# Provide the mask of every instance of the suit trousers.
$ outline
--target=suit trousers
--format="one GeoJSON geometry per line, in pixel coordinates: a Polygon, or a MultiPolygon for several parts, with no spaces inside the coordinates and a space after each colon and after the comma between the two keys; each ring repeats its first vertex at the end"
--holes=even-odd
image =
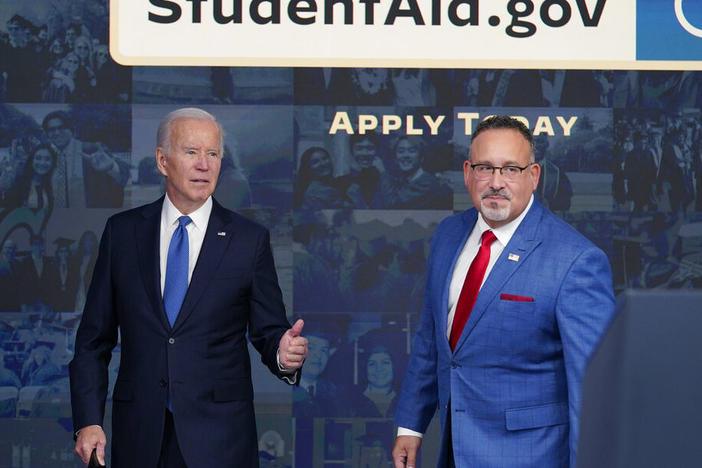
{"type": "Polygon", "coordinates": [[[445,446],[444,448],[444,452],[446,455],[446,461],[445,468],[456,468],[453,449],[454,441],[452,436],[451,423],[451,413],[452,409],[449,401],[448,407],[446,423],[446,428],[447,433],[444,439],[445,446]]]}
{"type": "Polygon", "coordinates": [[[164,427],[161,450],[157,467],[160,468],[188,468],[179,449],[172,412],[166,408],[165,413],[165,418],[164,427]]]}

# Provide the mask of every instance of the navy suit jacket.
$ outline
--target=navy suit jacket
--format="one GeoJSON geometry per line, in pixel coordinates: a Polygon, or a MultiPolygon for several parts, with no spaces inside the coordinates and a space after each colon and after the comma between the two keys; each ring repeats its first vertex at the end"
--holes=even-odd
{"type": "Polygon", "coordinates": [[[565,467],[574,462],[581,394],[580,387],[586,362],[615,312],[610,266],[603,252],[535,200],[482,286],[473,309],[453,354],[446,337],[449,286],[456,261],[477,219],[475,208],[443,220],[433,237],[424,305],[396,415],[396,425],[424,433],[438,406],[444,441],[438,466],[445,466],[449,420],[456,467],[565,467]]]}
{"type": "Polygon", "coordinates": [[[261,355],[263,362],[280,378],[276,357],[280,338],[290,326],[286,318],[270,246],[268,230],[214,202],[201,251],[182,308],[172,328],[164,311],[160,285],[159,236],[162,200],[115,215],[107,221],[75,346],[75,354],[70,366],[73,419],[76,430],[92,424],[102,425],[108,384],[108,364],[119,333],[121,337],[121,361],[113,396],[112,445],[112,467],[156,466],[160,451],[167,396],[170,392],[179,446],[188,467],[235,466],[258,467],[257,445],[250,366],[246,335],[261,355]]]}

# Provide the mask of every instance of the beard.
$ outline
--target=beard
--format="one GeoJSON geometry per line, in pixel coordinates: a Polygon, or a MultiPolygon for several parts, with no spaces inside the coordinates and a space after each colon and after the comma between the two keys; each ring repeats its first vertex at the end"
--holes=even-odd
{"type": "Polygon", "coordinates": [[[480,211],[484,218],[488,220],[498,222],[503,221],[509,218],[512,198],[511,194],[504,189],[496,190],[489,189],[481,194],[480,211]],[[498,196],[502,197],[508,201],[506,206],[502,207],[490,201],[485,201],[485,198],[491,196],[498,196]]]}

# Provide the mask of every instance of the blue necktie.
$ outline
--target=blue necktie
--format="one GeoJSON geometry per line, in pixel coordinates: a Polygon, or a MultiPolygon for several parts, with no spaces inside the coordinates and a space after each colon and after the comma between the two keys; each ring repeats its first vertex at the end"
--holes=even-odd
{"type": "Polygon", "coordinates": [[[169,247],[167,258],[166,275],[163,296],[164,307],[170,324],[172,327],[175,322],[187,291],[188,285],[189,241],[186,227],[191,221],[190,217],[186,216],[182,216],[178,219],[179,223],[172,237],[169,247]]]}

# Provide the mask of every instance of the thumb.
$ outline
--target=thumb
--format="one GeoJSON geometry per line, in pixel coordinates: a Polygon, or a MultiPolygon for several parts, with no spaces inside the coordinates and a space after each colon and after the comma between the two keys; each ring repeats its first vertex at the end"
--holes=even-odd
{"type": "Polygon", "coordinates": [[[409,449],[408,451],[407,449],[407,459],[406,464],[407,468],[412,468],[416,467],[416,464],[417,452],[418,451],[409,449]]]}
{"type": "Polygon", "coordinates": [[[96,453],[98,460],[101,465],[105,466],[105,445],[101,443],[97,445],[96,452],[96,453]]]}
{"type": "Polygon", "coordinates": [[[100,433],[98,441],[96,445],[96,454],[99,462],[102,466],[106,466],[105,458],[106,438],[104,432],[100,428],[100,433]]]}
{"type": "Polygon", "coordinates": [[[288,330],[288,331],[292,337],[294,337],[299,336],[302,332],[304,324],[304,322],[302,319],[298,319],[295,323],[292,328],[288,330]]]}

